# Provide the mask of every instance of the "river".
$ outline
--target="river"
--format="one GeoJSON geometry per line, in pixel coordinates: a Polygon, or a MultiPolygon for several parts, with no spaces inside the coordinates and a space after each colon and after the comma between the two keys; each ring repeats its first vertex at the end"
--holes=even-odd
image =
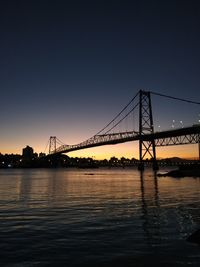
{"type": "Polygon", "coordinates": [[[151,170],[145,170],[143,174],[135,169],[117,169],[79,169],[14,169],[0,170],[0,266],[24,267],[28,266],[85,266],[89,267],[114,266],[200,266],[200,246],[186,241],[187,237],[193,232],[200,227],[200,178],[181,178],[159,177],[151,170]]]}

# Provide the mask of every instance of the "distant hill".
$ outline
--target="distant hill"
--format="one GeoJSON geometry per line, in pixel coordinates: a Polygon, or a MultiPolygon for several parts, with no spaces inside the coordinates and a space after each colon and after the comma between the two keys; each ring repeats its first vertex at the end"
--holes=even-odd
{"type": "Polygon", "coordinates": [[[172,158],[167,158],[161,159],[161,161],[165,161],[176,162],[184,162],[188,160],[186,159],[185,159],[177,157],[170,157],[172,158]]]}

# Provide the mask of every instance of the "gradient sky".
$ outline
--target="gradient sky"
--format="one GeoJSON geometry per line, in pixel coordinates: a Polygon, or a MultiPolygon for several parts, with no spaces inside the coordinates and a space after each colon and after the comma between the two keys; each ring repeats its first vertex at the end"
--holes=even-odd
{"type": "MultiPolygon", "coordinates": [[[[37,153],[43,151],[50,136],[56,136],[66,144],[76,144],[92,136],[115,116],[140,89],[155,91],[161,93],[193,100],[200,101],[200,5],[199,1],[169,1],[127,1],[107,0],[85,1],[35,0],[23,1],[1,0],[0,7],[0,89],[1,94],[0,117],[0,153],[21,153],[23,147],[30,144],[37,153]]],[[[174,118],[178,127],[181,119],[185,125],[197,123],[200,118],[200,107],[181,103],[153,96],[154,123],[156,130],[159,125],[161,129],[170,128],[174,118]]],[[[138,157],[138,146],[132,142],[121,145],[102,147],[80,151],[69,154],[75,156],[92,156],[99,158],[118,156],[138,157]]],[[[167,149],[163,148],[158,156],[175,155],[197,156],[197,149],[189,146],[167,149]]]]}

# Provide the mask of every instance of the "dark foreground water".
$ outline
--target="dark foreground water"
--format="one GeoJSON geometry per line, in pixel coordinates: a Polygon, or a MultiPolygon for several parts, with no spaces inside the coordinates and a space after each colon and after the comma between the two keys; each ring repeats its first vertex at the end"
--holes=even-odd
{"type": "Polygon", "coordinates": [[[188,235],[200,227],[200,178],[157,178],[151,170],[145,171],[142,177],[136,169],[125,169],[71,170],[64,169],[48,170],[34,170],[28,169],[26,170],[0,170],[0,266],[11,266],[15,267],[32,266],[90,266],[94,267],[111,266],[200,266],[200,246],[185,241],[188,235]]]}

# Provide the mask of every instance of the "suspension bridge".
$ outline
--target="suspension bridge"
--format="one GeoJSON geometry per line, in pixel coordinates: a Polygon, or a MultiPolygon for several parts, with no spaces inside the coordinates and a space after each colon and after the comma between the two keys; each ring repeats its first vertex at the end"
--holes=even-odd
{"type": "Polygon", "coordinates": [[[147,157],[151,158],[152,165],[155,170],[158,168],[156,158],[156,147],[178,145],[195,144],[199,144],[199,158],[200,156],[200,124],[194,124],[190,126],[161,131],[154,131],[154,127],[152,111],[152,106],[151,95],[155,95],[166,98],[189,103],[189,104],[200,105],[199,102],[179,98],[148,91],[140,90],[122,110],[104,127],[92,137],[78,144],[72,145],[63,144],[56,136],[51,136],[48,143],[50,156],[57,155],[83,149],[106,145],[110,145],[133,141],[139,141],[139,169],[144,169],[144,162],[147,157]],[[129,118],[133,119],[136,109],[139,114],[139,120],[135,121],[132,120],[133,126],[136,126],[131,129],[125,131],[119,130],[120,125],[129,118]]]}

